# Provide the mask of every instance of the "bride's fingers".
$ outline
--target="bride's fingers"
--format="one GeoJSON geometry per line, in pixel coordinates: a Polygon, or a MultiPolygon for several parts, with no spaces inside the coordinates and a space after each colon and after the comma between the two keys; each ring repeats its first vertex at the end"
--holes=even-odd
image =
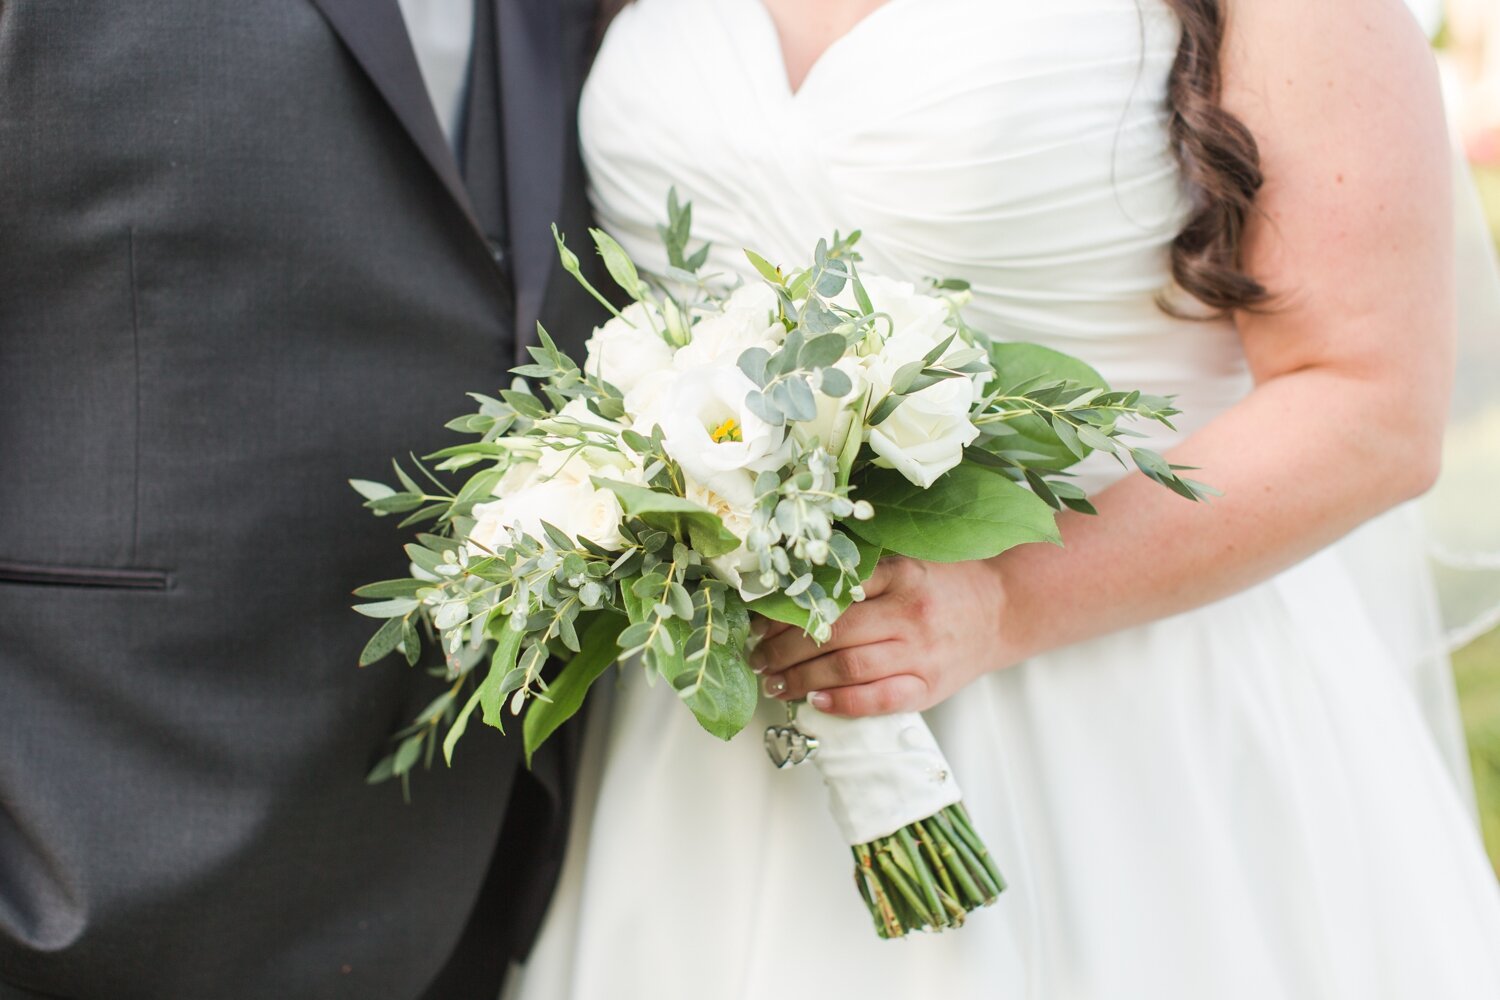
{"type": "Polygon", "coordinates": [[[798,628],[784,626],[778,631],[765,633],[750,656],[750,666],[758,673],[773,675],[832,652],[851,646],[870,643],[894,637],[894,632],[882,611],[870,601],[851,608],[834,623],[829,640],[820,645],[798,628]]]}
{"type": "Polygon", "coordinates": [[[869,579],[862,584],[866,601],[879,596],[889,590],[898,572],[901,568],[902,557],[886,557],[877,563],[876,567],[869,579]]]}
{"type": "Polygon", "coordinates": [[[791,627],[790,625],[757,614],[752,616],[750,630],[757,644],[775,636],[791,627]]]}
{"type": "Polygon", "coordinates": [[[798,700],[812,692],[872,683],[905,670],[904,644],[891,639],[856,645],[819,655],[781,672],[766,675],[762,683],[763,689],[768,696],[784,700],[798,700]]]}
{"type": "Polygon", "coordinates": [[[828,690],[810,692],[808,699],[810,705],[827,714],[853,718],[893,714],[898,712],[919,711],[927,707],[928,685],[922,678],[911,674],[896,674],[871,683],[828,690]]]}

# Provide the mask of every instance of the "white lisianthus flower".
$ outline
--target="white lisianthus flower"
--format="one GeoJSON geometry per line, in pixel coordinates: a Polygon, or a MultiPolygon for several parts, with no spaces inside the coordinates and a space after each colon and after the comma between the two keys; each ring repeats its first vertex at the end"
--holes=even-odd
{"type": "Polygon", "coordinates": [[[757,472],[777,469],[788,459],[789,441],[784,429],[765,422],[746,407],[746,397],[757,387],[733,364],[707,366],[682,373],[664,392],[653,414],[643,416],[664,429],[664,448],[689,477],[710,485],[720,473],[735,471],[757,472]]]}
{"type": "MultiPolygon", "coordinates": [[[[877,456],[876,465],[897,470],[912,483],[924,489],[961,462],[964,448],[976,439],[980,432],[970,418],[976,390],[973,380],[965,377],[955,377],[942,380],[904,398],[894,412],[878,425],[869,428],[869,446],[877,456]]],[[[888,381],[897,366],[893,363],[885,372],[888,381]]]]}
{"type": "Polygon", "coordinates": [[[629,425],[635,431],[649,437],[653,430],[664,407],[666,399],[675,384],[683,377],[683,373],[669,365],[664,368],[645,374],[623,399],[629,425]]]}
{"type": "Polygon", "coordinates": [[[671,365],[673,349],[657,331],[664,321],[643,303],[637,302],[628,306],[619,317],[615,317],[596,329],[586,343],[584,369],[587,374],[601,378],[627,395],[647,374],[671,365]]]}
{"type": "Polygon", "coordinates": [[[740,547],[730,552],[707,560],[709,567],[720,580],[736,589],[747,602],[765,595],[769,590],[759,583],[759,557],[744,544],[752,525],[754,502],[753,476],[744,470],[719,474],[710,487],[690,478],[686,482],[685,497],[718,515],[725,527],[741,541],[740,547]]]}

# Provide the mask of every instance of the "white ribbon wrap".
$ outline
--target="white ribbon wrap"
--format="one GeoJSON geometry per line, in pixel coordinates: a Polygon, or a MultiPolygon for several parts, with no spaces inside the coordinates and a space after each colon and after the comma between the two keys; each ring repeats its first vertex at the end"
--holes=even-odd
{"type": "Polygon", "coordinates": [[[873,842],[959,802],[962,796],[951,769],[928,726],[918,712],[850,720],[824,714],[802,704],[796,715],[796,727],[819,741],[817,752],[810,758],[820,771],[829,790],[831,811],[850,847],[873,842]]]}

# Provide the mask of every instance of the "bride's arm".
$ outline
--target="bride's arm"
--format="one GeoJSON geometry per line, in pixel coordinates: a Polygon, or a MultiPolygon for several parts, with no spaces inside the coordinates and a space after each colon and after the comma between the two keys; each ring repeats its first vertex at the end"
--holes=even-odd
{"type": "Polygon", "coordinates": [[[1279,296],[1271,311],[1236,317],[1256,387],[1245,399],[1170,452],[1170,461],[1202,468],[1195,475],[1225,492],[1211,504],[1191,504],[1134,475],[1096,497],[1099,519],[1069,514],[1060,519],[1066,547],[1025,545],[987,563],[883,565],[865,603],[850,609],[822,649],[787,629],[770,635],[757,654],[770,691],[789,698],[820,691],[814,702],[842,714],[871,714],[933,705],[984,670],[1006,667],[1034,654],[1193,608],[1248,587],[1305,557],[1374,515],[1425,490],[1436,476],[1452,360],[1450,169],[1436,76],[1423,39],[1399,0],[1254,0],[1233,5],[1223,101],[1256,134],[1266,178],[1247,243],[1247,269],[1279,296]]]}

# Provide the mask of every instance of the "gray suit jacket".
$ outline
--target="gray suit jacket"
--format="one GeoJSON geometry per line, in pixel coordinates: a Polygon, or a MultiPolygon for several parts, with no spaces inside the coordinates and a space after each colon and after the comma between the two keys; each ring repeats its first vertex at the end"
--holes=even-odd
{"type": "Polygon", "coordinates": [[[492,731],[470,733],[449,768],[416,774],[409,806],[395,784],[366,788],[361,777],[433,691],[427,678],[392,659],[361,671],[354,663],[372,624],[347,610],[354,585],[405,573],[396,530],[362,510],[346,478],[388,478],[388,456],[452,444],[440,423],[469,407],[463,391],[497,388],[537,318],[573,345],[596,316],[555,267],[549,222],[583,237],[587,219],[572,119],[594,21],[588,0],[497,0],[510,248],[491,248],[481,236],[424,89],[393,0],[0,0],[0,998],[338,998],[413,1000],[449,965],[441,997],[485,996],[505,955],[525,949],[556,870],[568,767],[548,761],[491,869],[518,771],[516,745],[492,731]]]}

